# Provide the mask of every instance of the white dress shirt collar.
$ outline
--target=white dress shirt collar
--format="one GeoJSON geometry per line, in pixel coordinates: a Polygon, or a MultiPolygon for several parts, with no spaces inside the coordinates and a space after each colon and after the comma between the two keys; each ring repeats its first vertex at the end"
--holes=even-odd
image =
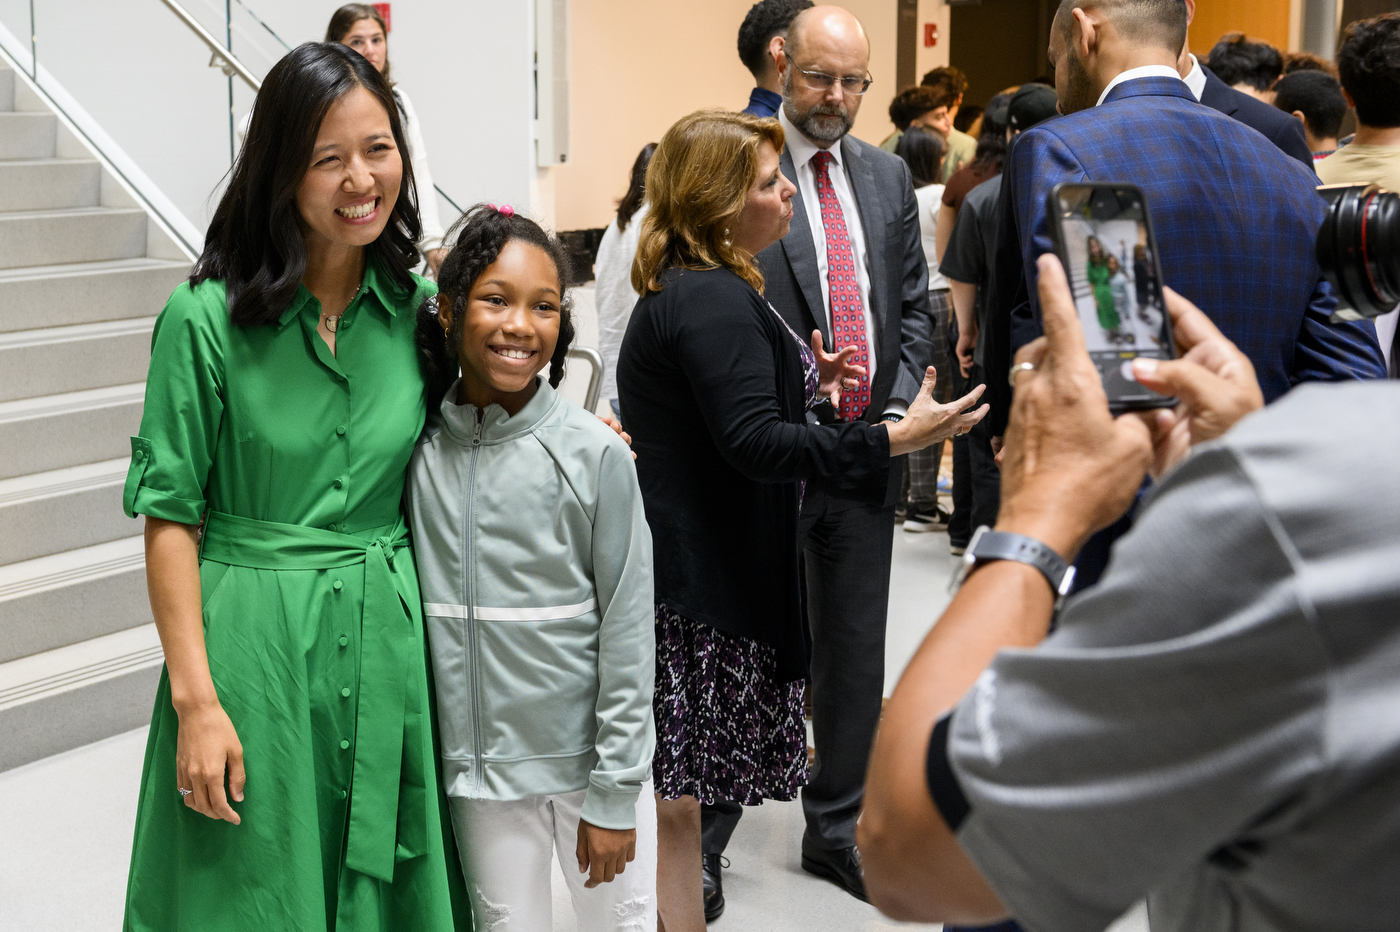
{"type": "Polygon", "coordinates": [[[784,130],[787,147],[792,158],[795,171],[806,165],[818,151],[829,151],[837,168],[842,166],[840,141],[833,143],[829,149],[823,150],[804,135],[789,119],[784,105],[778,110],[778,118],[784,130]]]}
{"type": "Polygon", "coordinates": [[[1119,74],[1108,83],[1098,100],[1096,105],[1102,105],[1111,90],[1120,84],[1130,80],[1154,76],[1169,77],[1181,80],[1179,72],[1174,68],[1163,65],[1148,65],[1130,69],[1119,74]]]}
{"type": "Polygon", "coordinates": [[[1195,98],[1200,101],[1202,97],[1206,83],[1206,76],[1194,54],[1190,54],[1192,65],[1190,72],[1182,79],[1195,98]]]}

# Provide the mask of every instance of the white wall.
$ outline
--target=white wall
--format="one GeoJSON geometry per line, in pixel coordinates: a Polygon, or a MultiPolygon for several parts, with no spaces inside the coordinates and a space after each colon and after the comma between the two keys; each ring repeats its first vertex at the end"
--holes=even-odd
{"type": "MultiPolygon", "coordinates": [[[[229,167],[228,84],[220,70],[208,67],[209,51],[166,7],[154,0],[115,3],[110,0],[34,0],[40,61],[201,231],[206,227],[229,167]]],[[[535,176],[533,133],[533,4],[523,0],[399,0],[393,4],[390,56],[394,77],[410,94],[421,120],[434,180],[463,207],[480,200],[529,205],[535,176]]],[[[335,0],[245,0],[248,6],[291,45],[321,40],[335,0]]],[[[284,49],[235,4],[235,53],[261,78],[284,49]]],[[[216,36],[223,38],[223,0],[185,0],[186,7],[216,36]]],[[[0,23],[17,36],[29,35],[28,3],[0,0],[0,23]]],[[[233,111],[241,121],[253,97],[237,80],[233,111]]]]}

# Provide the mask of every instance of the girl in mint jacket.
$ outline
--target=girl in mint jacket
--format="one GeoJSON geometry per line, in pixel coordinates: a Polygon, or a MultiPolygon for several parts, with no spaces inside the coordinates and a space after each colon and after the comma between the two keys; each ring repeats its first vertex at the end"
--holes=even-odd
{"type": "Polygon", "coordinates": [[[574,328],[565,292],[567,260],[558,241],[510,209],[481,204],[455,225],[456,244],[440,270],[440,295],[420,310],[419,339],[433,397],[442,396],[439,416],[430,420],[409,467],[409,505],[436,688],[444,783],[478,918],[486,929],[506,919],[511,932],[550,931],[550,871],[556,851],[569,883],[581,931],[655,929],[655,807],[648,783],[655,740],[651,708],[654,672],[652,547],[630,449],[603,422],[555,393],[574,328]]]}

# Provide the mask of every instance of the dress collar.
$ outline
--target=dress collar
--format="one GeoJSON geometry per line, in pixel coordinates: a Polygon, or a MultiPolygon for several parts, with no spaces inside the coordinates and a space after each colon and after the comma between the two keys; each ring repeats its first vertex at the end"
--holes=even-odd
{"type": "Polygon", "coordinates": [[[824,150],[805,136],[789,119],[785,107],[779,107],[778,114],[780,123],[784,129],[787,147],[793,161],[794,170],[798,170],[809,162],[818,151],[827,151],[831,153],[833,161],[838,168],[842,167],[842,148],[839,140],[828,149],[824,150]]]}
{"type": "MultiPolygon", "coordinates": [[[[379,261],[372,253],[368,253],[363,281],[360,290],[350,304],[352,308],[361,297],[372,297],[371,307],[376,305],[391,317],[396,317],[397,306],[404,298],[403,290],[381,267],[379,261]]],[[[291,321],[311,302],[316,300],[304,284],[300,284],[291,302],[278,319],[278,328],[284,327],[291,321]]]]}
{"type": "MultiPolygon", "coordinates": [[[[513,418],[498,404],[488,405],[483,411],[480,438],[483,444],[499,443],[531,432],[545,419],[560,401],[560,397],[541,374],[537,377],[538,388],[530,400],[513,418]]],[[[459,378],[448,390],[439,408],[445,428],[452,437],[462,443],[470,444],[476,434],[478,408],[470,404],[459,405],[455,403],[460,383],[459,378]]]]}

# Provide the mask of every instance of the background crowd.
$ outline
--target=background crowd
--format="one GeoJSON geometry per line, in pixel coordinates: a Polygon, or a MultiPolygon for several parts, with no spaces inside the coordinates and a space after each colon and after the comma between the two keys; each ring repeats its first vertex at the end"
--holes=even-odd
{"type": "Polygon", "coordinates": [[[724,911],[724,856],[746,805],[802,797],[801,867],[900,918],[1035,929],[1098,929],[1147,896],[1155,929],[1384,929],[1391,920],[1400,826],[1396,787],[1400,498],[1384,494],[1400,440],[1393,320],[1341,319],[1315,244],[1327,210],[1320,182],[1400,186],[1400,13],[1348,25],[1334,64],[1231,34],[1199,61],[1186,43],[1194,0],[1063,0],[1050,31],[1051,82],[1020,84],[974,106],[958,69],[938,68],[889,97],[894,133],[877,145],[850,135],[872,88],[865,28],[848,10],[799,0],[761,0],[738,28],[738,56],[756,82],[745,109],[690,113],[638,153],[595,265],[607,427],[555,394],[574,332],[567,256],[552,235],[507,205],[478,204],[442,234],[417,207],[427,168],[411,105],[390,83],[384,22],[368,6],[346,6],[322,43],[295,49],[268,74],[196,271],[161,314],[125,507],[146,517],[150,598],[167,656],[143,782],[126,926],[237,928],[278,900],[292,927],[437,928],[548,929],[550,862],[563,863],[581,928],[695,932],[724,911]],[[1134,379],[1180,404],[1113,418],[1054,249],[1046,196],[1060,182],[1133,183],[1145,193],[1181,360],[1133,364],[1134,379]],[[886,704],[884,663],[893,538],[941,531],[966,562],[960,588],[886,704]],[[1351,850],[1345,871],[1321,862],[1351,850]]]}

